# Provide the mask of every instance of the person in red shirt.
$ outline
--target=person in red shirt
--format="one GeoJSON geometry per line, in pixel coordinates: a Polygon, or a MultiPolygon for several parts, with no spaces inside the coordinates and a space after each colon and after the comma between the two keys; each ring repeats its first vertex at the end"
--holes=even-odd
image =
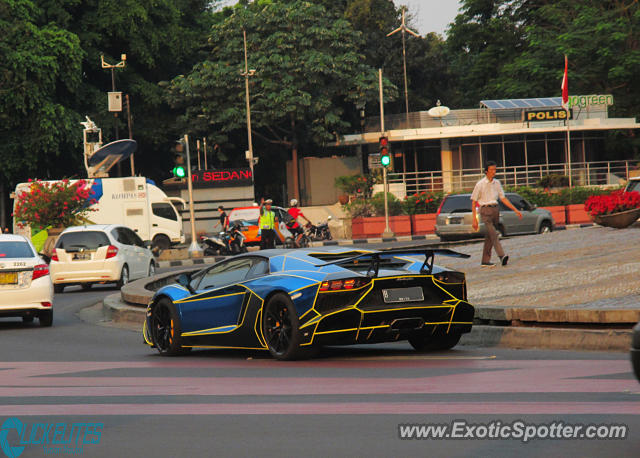
{"type": "Polygon", "coordinates": [[[288,214],[292,217],[292,221],[287,224],[287,228],[291,231],[294,236],[295,245],[299,247],[299,242],[304,232],[302,226],[298,222],[298,218],[300,217],[307,221],[310,225],[310,220],[306,217],[298,207],[298,203],[297,199],[292,199],[290,202],[290,207],[288,210],[288,214]]]}

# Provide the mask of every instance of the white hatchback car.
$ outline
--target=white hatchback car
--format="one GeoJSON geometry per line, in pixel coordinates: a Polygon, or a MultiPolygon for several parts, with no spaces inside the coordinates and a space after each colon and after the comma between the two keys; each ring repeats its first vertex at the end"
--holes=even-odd
{"type": "Polygon", "coordinates": [[[52,303],[53,291],[51,278],[49,274],[49,267],[37,253],[30,241],[20,235],[2,234],[0,238],[0,317],[22,317],[24,322],[32,322],[34,317],[38,317],[41,326],[51,326],[53,318],[53,308],[52,303]]]}
{"type": "Polygon", "coordinates": [[[114,282],[120,287],[132,280],[154,275],[156,267],[153,255],[149,248],[150,242],[143,242],[139,236],[130,228],[119,225],[89,225],[72,227],[65,229],[57,240],[50,264],[51,276],[56,293],[61,293],[66,285],[81,285],[83,289],[88,290],[95,283],[101,284],[114,282]]]}

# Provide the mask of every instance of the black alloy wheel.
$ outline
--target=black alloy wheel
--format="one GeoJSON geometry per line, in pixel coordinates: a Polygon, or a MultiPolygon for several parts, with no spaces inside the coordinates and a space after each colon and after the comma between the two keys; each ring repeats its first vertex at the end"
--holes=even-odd
{"type": "Polygon", "coordinates": [[[176,356],[187,352],[191,348],[183,348],[181,344],[182,340],[180,336],[181,332],[180,324],[174,304],[169,299],[163,298],[158,303],[153,309],[150,321],[150,331],[153,342],[161,355],[166,356],[176,356]]]}
{"type": "Polygon", "coordinates": [[[276,293],[268,302],[263,310],[263,334],[269,351],[276,359],[283,360],[293,360],[301,357],[303,352],[300,349],[300,342],[299,321],[295,311],[294,305],[288,296],[282,293],[276,293]]]}

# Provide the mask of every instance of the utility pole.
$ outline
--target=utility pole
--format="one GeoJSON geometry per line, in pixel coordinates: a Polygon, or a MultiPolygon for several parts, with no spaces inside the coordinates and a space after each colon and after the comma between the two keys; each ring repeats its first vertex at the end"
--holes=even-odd
{"type": "Polygon", "coordinates": [[[252,180],[254,180],[254,165],[252,141],[251,123],[250,106],[249,81],[249,77],[254,75],[256,71],[253,69],[249,70],[248,66],[247,47],[246,30],[243,28],[244,55],[245,65],[245,70],[240,74],[245,77],[246,108],[247,128],[248,144],[247,157],[251,171],[252,180]]]}
{"type": "MultiPolygon", "coordinates": [[[[129,94],[126,94],[125,97],[126,106],[127,110],[128,124],[129,135],[129,139],[133,139],[132,132],[132,122],[130,105],[130,101],[129,94]]],[[[132,153],[130,157],[131,175],[131,176],[135,176],[135,174],[134,153],[132,153]]]]}
{"type": "MultiPolygon", "coordinates": [[[[385,209],[385,229],[382,235],[383,238],[389,238],[394,236],[394,234],[390,229],[389,225],[388,198],[388,188],[387,167],[383,167],[384,211],[385,209]]],[[[382,74],[382,69],[379,69],[379,89],[380,111],[380,125],[381,131],[380,136],[383,136],[385,132],[384,117],[383,89],[382,74]]]]}
{"type": "MultiPolygon", "coordinates": [[[[124,68],[126,64],[126,54],[121,54],[121,61],[116,64],[111,64],[107,63],[104,59],[104,55],[101,55],[101,64],[102,68],[106,69],[110,69],[111,73],[112,87],[112,92],[114,93],[116,92],[115,81],[115,75],[114,70],[117,68],[124,68]]],[[[116,140],[120,139],[119,138],[118,115],[118,111],[122,111],[120,106],[120,110],[114,110],[115,124],[115,132],[116,140]]]]}
{"type": "Polygon", "coordinates": [[[387,34],[387,38],[399,32],[401,33],[402,39],[403,70],[404,74],[404,83],[405,103],[406,117],[407,127],[408,129],[409,116],[408,93],[407,72],[406,61],[406,57],[405,32],[410,34],[416,37],[420,38],[420,35],[407,27],[405,23],[405,8],[403,5],[402,10],[402,18],[400,27],[387,34]]]}
{"type": "Polygon", "coordinates": [[[191,229],[191,243],[188,250],[190,257],[198,258],[203,256],[203,251],[197,242],[196,238],[195,223],[192,179],[190,158],[189,139],[186,133],[183,138],[186,150],[187,162],[187,180],[189,200],[190,221],[191,229]]]}

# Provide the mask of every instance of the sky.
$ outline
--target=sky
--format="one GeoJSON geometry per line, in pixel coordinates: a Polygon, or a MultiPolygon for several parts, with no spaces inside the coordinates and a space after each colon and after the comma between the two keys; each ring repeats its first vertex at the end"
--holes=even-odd
{"type": "Polygon", "coordinates": [[[457,0],[393,0],[397,6],[404,5],[408,6],[408,12],[413,15],[413,26],[419,34],[424,35],[430,32],[435,32],[443,35],[449,23],[453,21],[458,12],[461,2],[457,0]]]}
{"type": "MultiPolygon", "coordinates": [[[[444,36],[444,33],[449,23],[453,21],[458,12],[461,2],[458,0],[394,0],[395,6],[406,5],[409,11],[413,16],[413,26],[420,35],[424,35],[430,32],[434,32],[439,33],[444,36]]],[[[221,5],[228,5],[236,3],[237,0],[224,0],[221,5]]]]}

